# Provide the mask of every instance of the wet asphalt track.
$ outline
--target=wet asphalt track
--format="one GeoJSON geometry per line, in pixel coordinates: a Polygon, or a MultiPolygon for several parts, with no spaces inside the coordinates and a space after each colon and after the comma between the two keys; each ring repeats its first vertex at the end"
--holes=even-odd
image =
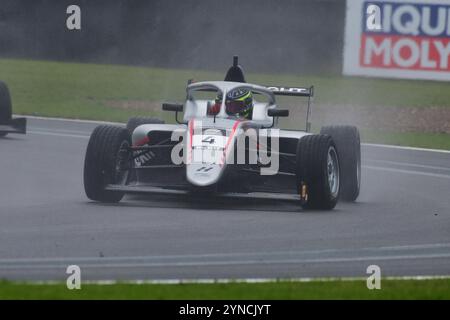
{"type": "Polygon", "coordinates": [[[108,205],[91,202],[85,197],[82,182],[82,165],[89,134],[97,124],[33,119],[29,119],[29,134],[0,138],[0,278],[64,280],[66,267],[71,264],[80,265],[83,279],[161,279],[356,276],[365,276],[367,265],[379,264],[383,276],[426,275],[450,275],[450,153],[442,153],[371,146],[363,146],[363,182],[361,195],[357,203],[340,203],[333,212],[303,212],[295,204],[272,201],[180,200],[173,196],[127,197],[118,205],[108,205]]]}

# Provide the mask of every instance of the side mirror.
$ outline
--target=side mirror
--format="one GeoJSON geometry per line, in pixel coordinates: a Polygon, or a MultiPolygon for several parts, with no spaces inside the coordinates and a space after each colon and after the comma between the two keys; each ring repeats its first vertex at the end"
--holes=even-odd
{"type": "Polygon", "coordinates": [[[268,112],[268,116],[273,117],[288,117],[289,115],[289,110],[281,109],[269,109],[268,112]]]}
{"type": "Polygon", "coordinates": [[[183,111],[183,104],[171,103],[164,103],[162,104],[162,108],[164,111],[181,112],[183,111]]]}

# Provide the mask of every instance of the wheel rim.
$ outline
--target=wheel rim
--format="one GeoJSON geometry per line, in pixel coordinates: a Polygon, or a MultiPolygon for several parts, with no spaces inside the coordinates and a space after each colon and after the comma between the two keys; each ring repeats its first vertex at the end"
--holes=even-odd
{"type": "Polygon", "coordinates": [[[336,151],[334,147],[330,147],[327,158],[327,169],[328,181],[330,192],[333,197],[337,197],[337,196],[339,192],[339,166],[338,159],[336,151]]]}
{"type": "Polygon", "coordinates": [[[358,190],[360,189],[361,179],[361,160],[359,155],[357,158],[357,182],[358,190]]]}
{"type": "Polygon", "coordinates": [[[125,184],[127,182],[129,170],[125,170],[123,169],[126,164],[130,161],[130,158],[128,152],[129,145],[128,141],[123,141],[119,148],[116,158],[115,171],[115,183],[121,184],[125,184]]]}

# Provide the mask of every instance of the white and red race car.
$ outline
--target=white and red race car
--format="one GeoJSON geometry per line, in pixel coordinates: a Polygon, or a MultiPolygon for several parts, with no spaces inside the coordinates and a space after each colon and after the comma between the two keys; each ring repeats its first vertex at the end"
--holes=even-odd
{"type": "Polygon", "coordinates": [[[313,88],[294,87],[264,86],[247,83],[236,56],[232,67],[228,70],[225,81],[215,81],[188,83],[186,90],[186,101],[182,104],[163,104],[163,110],[175,112],[176,124],[166,124],[160,120],[152,118],[131,118],[126,127],[103,125],[96,127],[90,138],[86,153],[84,171],[84,188],[89,199],[105,202],[119,202],[126,193],[162,193],[240,197],[288,199],[297,201],[304,209],[333,209],[338,200],[353,201],[359,196],[361,173],[360,139],[358,129],[352,126],[324,126],[319,134],[312,134],[309,129],[309,114],[313,88]],[[308,111],[305,130],[284,130],[277,128],[277,118],[290,116],[288,110],[279,109],[274,98],[278,95],[306,97],[308,101],[308,111]],[[252,92],[252,111],[250,117],[242,117],[232,111],[227,103],[227,95],[237,91],[252,92]],[[183,112],[182,120],[177,116],[183,112]],[[210,112],[214,104],[215,110],[210,112]]]}

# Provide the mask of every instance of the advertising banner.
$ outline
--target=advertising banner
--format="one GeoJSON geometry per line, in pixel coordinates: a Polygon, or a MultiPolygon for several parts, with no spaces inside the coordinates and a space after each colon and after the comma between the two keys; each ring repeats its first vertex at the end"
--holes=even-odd
{"type": "Polygon", "coordinates": [[[395,0],[383,1],[347,0],[346,26],[345,33],[343,74],[348,75],[373,76],[377,77],[394,78],[421,79],[450,81],[450,0],[395,0]]]}

